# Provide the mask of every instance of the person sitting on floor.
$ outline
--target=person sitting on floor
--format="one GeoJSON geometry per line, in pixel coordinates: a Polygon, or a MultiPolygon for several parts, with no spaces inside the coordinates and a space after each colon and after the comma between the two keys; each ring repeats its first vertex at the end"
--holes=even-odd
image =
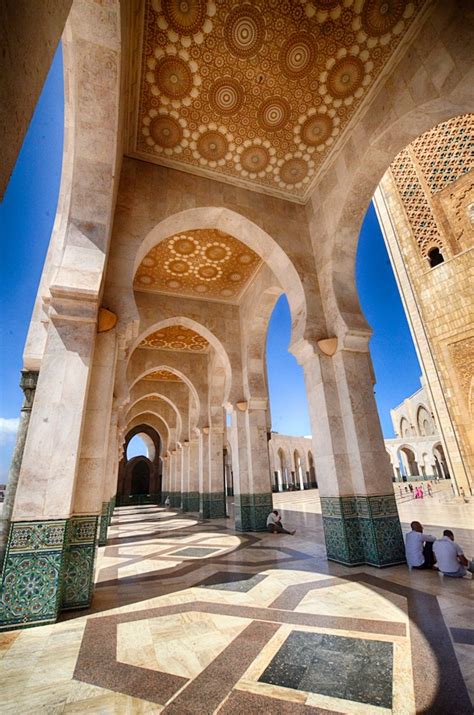
{"type": "Polygon", "coordinates": [[[406,534],[406,558],[409,568],[422,569],[432,569],[435,559],[433,553],[433,544],[436,540],[435,536],[423,534],[423,527],[419,521],[413,521],[411,524],[411,531],[406,534]]]}
{"type": "Polygon", "coordinates": [[[293,535],[295,534],[295,530],[291,531],[286,530],[283,526],[281,522],[281,517],[277,510],[273,510],[267,517],[267,530],[271,533],[283,533],[293,535]]]}
{"type": "Polygon", "coordinates": [[[471,568],[468,561],[464,555],[462,548],[454,541],[454,535],[451,530],[447,529],[443,531],[443,537],[437,540],[433,546],[433,551],[437,561],[438,568],[445,576],[457,578],[463,578],[471,568]]]}

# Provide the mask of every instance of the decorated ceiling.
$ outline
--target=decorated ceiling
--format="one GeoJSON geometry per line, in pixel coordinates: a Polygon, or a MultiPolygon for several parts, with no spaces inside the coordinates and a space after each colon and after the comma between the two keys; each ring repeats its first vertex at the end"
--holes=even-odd
{"type": "MultiPolygon", "coordinates": [[[[209,347],[208,341],[203,337],[191,329],[178,325],[173,325],[154,332],[148,336],[140,343],[139,348],[193,352],[205,353],[209,347]]],[[[151,374],[165,373],[172,374],[171,372],[163,370],[151,374]]]]}
{"type": "Polygon", "coordinates": [[[305,201],[315,177],[371,87],[393,54],[424,0],[253,0],[249,3],[230,0],[145,0],[140,77],[136,84],[138,95],[129,148],[130,154],[162,164],[269,192],[297,201],[305,201]]]}
{"type": "Polygon", "coordinates": [[[144,257],[135,275],[134,286],[136,290],[159,292],[208,299],[234,302],[238,301],[253,275],[261,264],[261,260],[255,252],[233,237],[216,229],[198,229],[181,234],[178,234],[158,244],[144,257]]]}
{"type": "Polygon", "coordinates": [[[165,369],[161,369],[163,370],[158,370],[148,374],[142,379],[149,381],[156,381],[177,382],[181,382],[181,379],[175,374],[165,369]]]}

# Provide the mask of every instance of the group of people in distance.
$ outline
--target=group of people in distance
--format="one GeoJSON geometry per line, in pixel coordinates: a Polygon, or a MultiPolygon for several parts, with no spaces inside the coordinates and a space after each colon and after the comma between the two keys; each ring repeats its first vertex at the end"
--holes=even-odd
{"type": "MultiPolygon", "coordinates": [[[[428,569],[437,568],[445,576],[459,578],[466,576],[469,572],[474,573],[474,562],[469,563],[463,552],[462,548],[455,542],[453,531],[445,529],[440,539],[428,534],[424,534],[423,527],[420,522],[414,520],[411,524],[411,531],[406,534],[406,558],[409,568],[418,569],[428,569]]],[[[266,525],[268,532],[293,535],[295,530],[290,531],[284,528],[278,511],[274,510],[268,514],[266,525]]]]}
{"type": "Polygon", "coordinates": [[[422,570],[435,568],[436,562],[438,570],[448,577],[461,578],[467,575],[468,571],[473,572],[473,567],[464,555],[462,548],[455,542],[453,532],[447,528],[443,532],[443,537],[438,539],[432,535],[424,534],[422,524],[414,520],[411,524],[411,531],[406,534],[406,558],[409,568],[422,570]]]}

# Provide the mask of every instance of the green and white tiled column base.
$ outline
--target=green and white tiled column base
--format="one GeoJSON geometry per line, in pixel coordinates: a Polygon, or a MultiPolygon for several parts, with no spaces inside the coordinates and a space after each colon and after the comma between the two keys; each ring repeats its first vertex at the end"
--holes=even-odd
{"type": "Polygon", "coordinates": [[[234,503],[235,525],[235,529],[239,531],[266,531],[266,520],[270,511],[273,509],[272,494],[270,492],[259,494],[236,494],[234,503]]]}
{"type": "Polygon", "coordinates": [[[112,506],[111,508],[111,502],[103,502],[101,511],[99,533],[99,538],[98,542],[99,546],[105,546],[107,542],[108,527],[110,523],[112,506]]]}
{"type": "Polygon", "coordinates": [[[182,503],[181,492],[173,492],[169,494],[170,497],[171,507],[176,508],[180,508],[182,503]]]}
{"type": "Polygon", "coordinates": [[[67,519],[15,522],[11,523],[2,572],[0,599],[0,630],[37,625],[55,622],[61,605],[65,546],[67,533],[67,519]]]}
{"type": "Polygon", "coordinates": [[[384,567],[405,562],[405,553],[402,533],[394,493],[389,495],[332,497],[321,497],[322,515],[328,559],[348,566],[366,564],[378,567],[384,567]]]}
{"type": "MultiPolygon", "coordinates": [[[[86,608],[91,605],[94,582],[94,571],[97,549],[99,516],[75,516],[68,521],[67,540],[64,559],[64,577],[61,610],[81,608],[86,608]]],[[[110,506],[110,502],[105,503],[110,506]]]]}
{"type": "Polygon", "coordinates": [[[200,496],[200,505],[199,509],[200,517],[204,519],[209,519],[226,518],[226,504],[224,492],[214,492],[212,493],[202,493],[200,496]]]}
{"type": "Polygon", "coordinates": [[[181,495],[181,507],[183,512],[199,512],[200,502],[199,492],[183,492],[181,495]]]}

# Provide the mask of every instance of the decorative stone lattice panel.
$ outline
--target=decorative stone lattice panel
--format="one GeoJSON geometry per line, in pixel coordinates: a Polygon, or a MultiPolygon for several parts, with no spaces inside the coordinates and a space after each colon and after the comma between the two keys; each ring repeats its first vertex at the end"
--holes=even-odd
{"type": "Polygon", "coordinates": [[[472,169],[474,165],[474,146],[473,142],[474,130],[474,113],[458,117],[438,125],[432,130],[422,135],[411,144],[411,148],[417,160],[432,194],[437,193],[472,169]]]}
{"type": "Polygon", "coordinates": [[[266,190],[290,199],[304,200],[310,191],[312,180],[375,81],[389,61],[422,5],[424,0],[365,0],[256,0],[238,3],[233,0],[147,0],[144,15],[141,76],[135,83],[138,92],[136,121],[129,148],[131,154],[148,160],[266,190]]]}
{"type": "Polygon", "coordinates": [[[391,166],[391,170],[407,215],[414,237],[423,257],[427,256],[428,249],[434,246],[443,247],[443,242],[428,199],[424,191],[408,149],[406,149],[398,154],[391,166]]]}

